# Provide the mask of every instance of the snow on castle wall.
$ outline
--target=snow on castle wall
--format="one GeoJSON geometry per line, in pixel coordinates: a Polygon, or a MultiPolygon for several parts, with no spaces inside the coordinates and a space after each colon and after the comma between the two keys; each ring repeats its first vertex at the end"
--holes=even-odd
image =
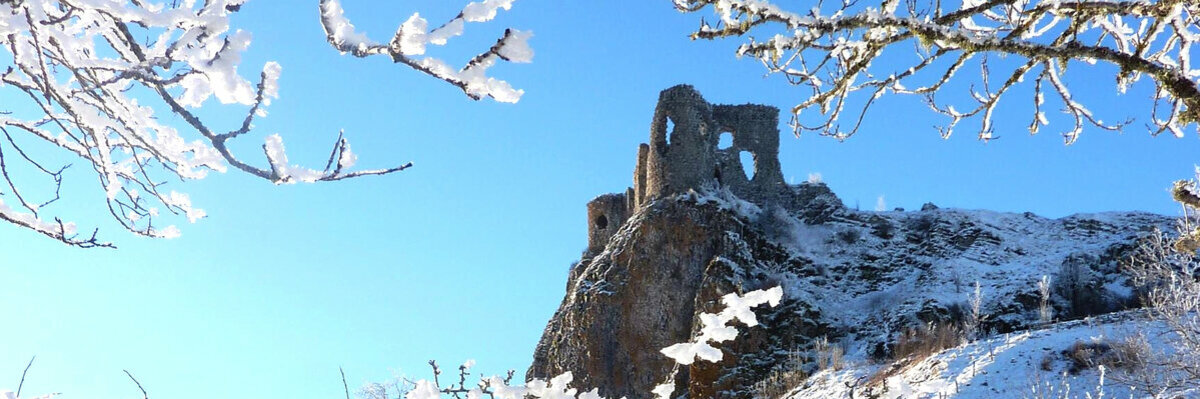
{"type": "Polygon", "coordinates": [[[777,108],[763,105],[711,105],[690,85],[678,85],[661,92],[651,125],[649,144],[639,145],[632,188],[623,194],[609,194],[598,197],[588,204],[589,234],[588,253],[598,253],[627,218],[642,206],[656,199],[675,194],[704,189],[727,189],[741,198],[761,205],[776,202],[788,192],[778,159],[779,137],[777,108]],[[732,135],[732,142],[727,148],[719,148],[721,137],[725,133],[732,135]],[[752,155],[752,165],[742,165],[741,153],[752,155]]]}

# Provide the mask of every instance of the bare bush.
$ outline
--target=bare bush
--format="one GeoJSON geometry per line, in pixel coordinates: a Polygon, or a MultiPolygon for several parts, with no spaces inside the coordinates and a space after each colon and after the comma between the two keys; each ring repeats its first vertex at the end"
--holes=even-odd
{"type": "Polygon", "coordinates": [[[969,297],[969,311],[962,323],[962,329],[963,337],[969,341],[973,341],[977,339],[981,336],[981,327],[986,317],[982,313],[982,290],[979,281],[975,281],[973,294],[969,297]]]}
{"type": "Polygon", "coordinates": [[[837,343],[830,343],[827,337],[823,336],[814,341],[813,350],[813,355],[816,361],[817,369],[822,370],[828,369],[839,370],[845,366],[843,347],[837,343]]]}
{"type": "Polygon", "coordinates": [[[847,228],[838,230],[835,234],[836,238],[846,244],[854,244],[860,240],[861,236],[861,232],[857,228],[847,228]]]}
{"type": "Polygon", "coordinates": [[[1136,393],[1140,388],[1129,379],[1117,377],[1142,373],[1146,370],[1146,362],[1150,355],[1150,349],[1143,335],[1134,334],[1121,339],[1095,339],[1088,341],[1077,340],[1061,351],[1048,353],[1042,358],[1039,368],[1034,371],[1034,377],[1029,390],[1024,397],[1029,398],[1102,398],[1106,384],[1106,378],[1112,379],[1119,386],[1133,387],[1136,393]],[[1072,395],[1068,376],[1079,374],[1086,370],[1096,370],[1099,375],[1099,382],[1095,387],[1093,392],[1085,392],[1083,396],[1072,395]],[[1053,384],[1042,376],[1047,372],[1058,374],[1062,363],[1066,365],[1061,371],[1061,377],[1057,384],[1053,384]]]}
{"type": "Polygon", "coordinates": [[[909,361],[914,362],[924,359],[945,349],[956,347],[964,342],[965,335],[962,329],[953,323],[931,322],[916,327],[907,329],[898,337],[893,350],[893,360],[899,362],[909,361]]]}
{"type": "Polygon", "coordinates": [[[875,235],[875,236],[885,240],[893,239],[896,228],[888,219],[876,216],[871,219],[871,234],[875,235]]]}
{"type": "MultiPolygon", "coordinates": [[[[783,242],[791,242],[794,240],[795,220],[785,208],[775,205],[770,205],[753,220],[753,226],[764,234],[766,237],[783,242]]],[[[721,192],[729,192],[725,190],[721,192]]]]}
{"type": "Polygon", "coordinates": [[[1037,284],[1039,296],[1038,312],[1039,318],[1039,322],[1044,325],[1049,324],[1053,319],[1053,308],[1051,307],[1050,300],[1051,281],[1049,276],[1043,275],[1037,284]]]}
{"type": "Polygon", "coordinates": [[[794,349],[789,351],[787,359],[772,369],[768,376],[754,385],[754,397],[759,398],[778,398],[786,394],[810,377],[804,370],[804,366],[810,361],[803,351],[794,349]]]}
{"type": "Polygon", "coordinates": [[[880,368],[872,374],[864,379],[864,386],[880,386],[890,377],[903,372],[912,366],[929,357],[946,349],[953,348],[965,342],[965,335],[962,330],[959,323],[951,321],[933,321],[913,327],[906,328],[891,345],[891,364],[880,368]]]}
{"type": "Polygon", "coordinates": [[[1187,389],[1195,384],[1195,380],[1173,367],[1177,360],[1171,360],[1169,354],[1164,350],[1172,350],[1168,347],[1154,347],[1145,331],[1139,331],[1113,343],[1114,352],[1119,360],[1120,372],[1112,374],[1111,378],[1117,383],[1133,388],[1138,391],[1147,393],[1154,397],[1171,397],[1169,393],[1187,389]]]}
{"type": "Polygon", "coordinates": [[[1145,367],[1146,361],[1149,354],[1148,347],[1138,341],[1127,339],[1123,340],[1101,340],[1093,342],[1076,341],[1067,348],[1061,352],[1062,357],[1068,361],[1069,365],[1068,372],[1072,374],[1076,374],[1083,370],[1092,369],[1103,366],[1110,370],[1122,369],[1129,371],[1139,370],[1145,367]]]}
{"type": "MultiPolygon", "coordinates": [[[[1140,241],[1134,253],[1123,266],[1124,271],[1130,276],[1152,320],[1165,326],[1167,333],[1155,340],[1166,345],[1151,352],[1144,361],[1140,371],[1122,376],[1143,390],[1157,395],[1195,388],[1200,382],[1200,261],[1197,257],[1197,225],[1200,197],[1196,192],[1196,180],[1175,182],[1172,196],[1183,205],[1184,212],[1177,225],[1179,236],[1172,238],[1158,229],[1140,241]]],[[[1129,340],[1128,346],[1150,348],[1149,340],[1142,333],[1129,340]]],[[[1200,177],[1200,167],[1196,173],[1200,177]]]]}
{"type": "Polygon", "coordinates": [[[1152,349],[1146,336],[1144,333],[1136,333],[1117,340],[1109,342],[1112,349],[1111,356],[1099,364],[1114,368],[1131,371],[1144,370],[1148,367],[1152,354],[1152,349]]]}
{"type": "Polygon", "coordinates": [[[1137,287],[1153,320],[1164,324],[1170,333],[1161,340],[1170,347],[1155,352],[1148,362],[1150,366],[1146,371],[1152,375],[1132,376],[1142,382],[1152,391],[1167,392],[1200,382],[1200,279],[1200,265],[1194,252],[1181,251],[1177,241],[1161,232],[1157,231],[1141,241],[1134,255],[1129,260],[1125,268],[1137,287]]]}

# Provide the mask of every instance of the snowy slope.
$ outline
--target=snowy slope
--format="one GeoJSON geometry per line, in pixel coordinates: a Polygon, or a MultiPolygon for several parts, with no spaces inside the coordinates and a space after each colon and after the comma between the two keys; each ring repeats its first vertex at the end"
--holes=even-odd
{"type": "MultiPolygon", "coordinates": [[[[813,376],[784,397],[791,398],[831,398],[874,397],[883,399],[904,398],[957,398],[966,399],[1019,398],[1148,397],[1146,390],[1137,388],[1136,379],[1127,369],[1110,367],[1102,377],[1099,368],[1073,369],[1073,364],[1065,355],[1073,346],[1083,344],[1113,345],[1138,332],[1150,337],[1169,337],[1161,323],[1148,323],[1137,313],[1122,312],[1108,315],[1092,320],[1063,323],[1044,329],[1000,335],[947,350],[904,367],[895,367],[860,363],[838,370],[825,370],[813,376]]],[[[1200,389],[1184,389],[1167,397],[1200,397],[1200,389]]]]}
{"type": "Polygon", "coordinates": [[[771,376],[795,370],[810,376],[818,371],[822,351],[837,347],[846,360],[858,365],[883,364],[892,359],[898,339],[908,330],[932,324],[962,325],[978,283],[980,325],[972,336],[999,337],[1040,326],[1038,281],[1052,280],[1048,304],[1055,320],[1070,320],[1122,310],[1135,305],[1132,288],[1120,269],[1142,236],[1174,227],[1172,217],[1136,212],[1081,214],[1052,220],[1032,214],[939,208],[929,203],[920,210],[873,212],[848,208],[822,183],[809,183],[787,187],[795,193],[778,202],[751,203],[722,189],[692,191],[655,200],[630,215],[599,250],[588,250],[571,271],[564,299],[540,341],[529,375],[550,376],[570,370],[610,397],[646,392],[668,372],[695,397],[753,398],[758,392],[787,391],[794,382],[779,384],[771,376]],[[697,314],[708,310],[722,294],[779,286],[785,290],[781,305],[760,315],[760,327],[739,329],[746,337],[723,348],[724,360],[716,365],[694,364],[681,370],[666,362],[657,350],[699,333],[697,314]]]}
{"type": "MultiPolygon", "coordinates": [[[[1040,377],[1061,391],[1063,369],[1040,370],[1041,362],[1048,352],[1058,353],[1074,343],[1121,336],[1133,325],[1107,313],[1134,305],[1135,296],[1119,265],[1129,257],[1136,241],[1156,229],[1167,230],[1174,226],[1171,217],[1135,212],[1082,213],[1054,220],[1029,213],[1006,213],[982,210],[942,209],[929,205],[918,211],[871,212],[842,208],[816,223],[801,216],[805,209],[785,209],[756,206],[719,191],[682,200],[716,204],[722,209],[738,214],[790,255],[787,261],[755,259],[749,253],[737,258],[742,269],[765,270],[784,286],[787,300],[805,304],[804,309],[818,309],[828,342],[843,349],[847,361],[859,364],[886,364],[900,332],[922,324],[961,321],[978,284],[983,322],[978,335],[990,338],[919,363],[875,388],[878,395],[888,386],[891,397],[1050,397],[1023,391],[1040,377]],[[1105,322],[1091,325],[1079,321],[1059,324],[1053,329],[1027,332],[1041,325],[1037,311],[1040,297],[1036,283],[1044,277],[1051,281],[1049,304],[1057,321],[1104,313],[1105,322]],[[1068,289],[1058,280],[1081,279],[1081,290],[1094,294],[1081,306],[1068,297],[1068,289]]],[[[877,365],[813,377],[811,388],[794,397],[849,397],[849,386],[880,371],[877,365]]],[[[797,368],[809,373],[816,372],[814,346],[773,349],[801,353],[807,364],[776,364],[775,371],[797,368]]],[[[1079,387],[1094,387],[1099,376],[1094,369],[1066,379],[1083,398],[1079,387]]],[[[1114,387],[1107,397],[1129,397],[1129,392],[1114,387]]]]}
{"type": "MultiPolygon", "coordinates": [[[[1118,310],[1128,304],[1134,295],[1118,266],[1128,255],[1134,241],[1154,228],[1170,229],[1172,221],[1164,216],[1137,212],[1082,214],[1052,220],[1028,213],[1005,213],[981,210],[939,209],[931,206],[921,211],[870,212],[844,209],[824,223],[810,224],[782,209],[746,213],[755,225],[784,225],[785,234],[776,234],[773,240],[790,252],[789,265],[804,264],[803,268],[760,265],[775,270],[789,297],[818,307],[851,351],[871,351],[870,346],[914,323],[914,316],[925,322],[953,317],[957,307],[965,306],[973,293],[975,282],[980,284],[986,328],[1005,333],[1030,327],[1036,321],[1037,283],[1044,275],[1056,281],[1066,267],[1074,264],[1089,281],[1106,310],[1118,310]]],[[[1065,298],[1054,297],[1051,301],[1057,316],[1064,319],[1078,313],[1065,298]]]]}

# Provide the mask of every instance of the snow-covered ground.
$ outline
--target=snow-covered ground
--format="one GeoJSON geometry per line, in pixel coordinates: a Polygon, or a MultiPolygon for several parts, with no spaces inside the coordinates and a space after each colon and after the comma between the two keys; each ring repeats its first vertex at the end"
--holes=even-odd
{"type": "MultiPolygon", "coordinates": [[[[1063,353],[1078,344],[1115,344],[1138,332],[1148,337],[1154,350],[1162,350],[1163,339],[1170,336],[1161,323],[1149,322],[1137,312],[1123,312],[1092,319],[1058,324],[1045,329],[1000,335],[952,348],[904,366],[852,363],[839,370],[824,370],[813,376],[784,397],[791,399],[814,398],[951,398],[974,399],[1015,398],[1132,398],[1153,397],[1146,390],[1133,387],[1129,370],[1110,367],[1102,378],[1099,368],[1072,369],[1072,363],[1063,353]]],[[[1166,397],[1200,398],[1200,388],[1192,388],[1166,397]]]]}

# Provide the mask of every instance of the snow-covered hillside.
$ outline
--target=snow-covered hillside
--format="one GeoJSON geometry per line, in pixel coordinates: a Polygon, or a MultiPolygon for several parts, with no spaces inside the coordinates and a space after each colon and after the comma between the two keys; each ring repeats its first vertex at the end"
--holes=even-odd
{"type": "Polygon", "coordinates": [[[1160,215],[1132,212],[1079,214],[1053,220],[1028,213],[1006,213],[983,210],[946,209],[927,204],[922,210],[874,212],[842,208],[814,224],[795,211],[779,208],[764,210],[723,193],[710,193],[695,200],[700,204],[711,202],[738,213],[788,254],[787,262],[757,259],[748,250],[731,260],[756,264],[740,266],[766,270],[782,283],[789,298],[821,310],[830,328],[830,338],[843,344],[847,352],[877,357],[894,335],[917,322],[959,320],[966,317],[978,283],[981,306],[981,332],[1012,332],[1038,324],[1039,283],[1045,276],[1052,287],[1048,303],[1053,319],[1069,319],[1121,310],[1136,301],[1127,277],[1119,270],[1139,238],[1157,229],[1171,229],[1173,220],[1160,215]]]}
{"type": "Polygon", "coordinates": [[[929,203],[920,210],[873,212],[847,208],[823,183],[808,183],[788,187],[790,200],[771,203],[750,203],[723,189],[695,190],[656,200],[632,214],[598,250],[589,250],[571,272],[562,306],[547,327],[529,375],[552,376],[569,370],[608,397],[644,393],[673,368],[656,350],[687,339],[699,332],[696,314],[710,310],[721,295],[780,285],[785,291],[783,304],[761,316],[762,326],[744,331],[747,338],[722,349],[726,354],[719,364],[693,364],[673,379],[688,387],[691,397],[753,397],[765,391],[782,392],[792,386],[762,388],[770,376],[791,372],[806,375],[817,373],[832,354],[858,364],[888,364],[896,357],[898,342],[915,329],[949,327],[968,337],[991,337],[1017,333],[1055,321],[1111,313],[1136,305],[1136,294],[1121,268],[1142,236],[1173,227],[1171,217],[1136,212],[1081,214],[1052,220],[1032,214],[939,208],[929,203]],[[1038,287],[1041,281],[1047,282],[1044,296],[1038,287]]]}
{"type": "MultiPolygon", "coordinates": [[[[1143,365],[1129,366],[1133,361],[1122,359],[1128,366],[1110,364],[1102,374],[1100,364],[1090,365],[1076,360],[1090,360],[1099,363],[1120,363],[1119,357],[1128,356],[1139,333],[1150,342],[1150,352],[1132,354],[1147,355],[1163,348],[1172,335],[1164,325],[1146,320],[1143,311],[1112,313],[1092,319],[1061,323],[1042,329],[999,335],[949,349],[924,359],[894,364],[871,364],[855,358],[842,368],[822,370],[782,397],[794,399],[813,398],[875,398],[888,399],[955,398],[966,399],[1021,398],[1130,398],[1155,397],[1141,382],[1155,373],[1171,372],[1143,365]]],[[[1200,388],[1182,388],[1162,397],[1200,398],[1200,388]]]]}

